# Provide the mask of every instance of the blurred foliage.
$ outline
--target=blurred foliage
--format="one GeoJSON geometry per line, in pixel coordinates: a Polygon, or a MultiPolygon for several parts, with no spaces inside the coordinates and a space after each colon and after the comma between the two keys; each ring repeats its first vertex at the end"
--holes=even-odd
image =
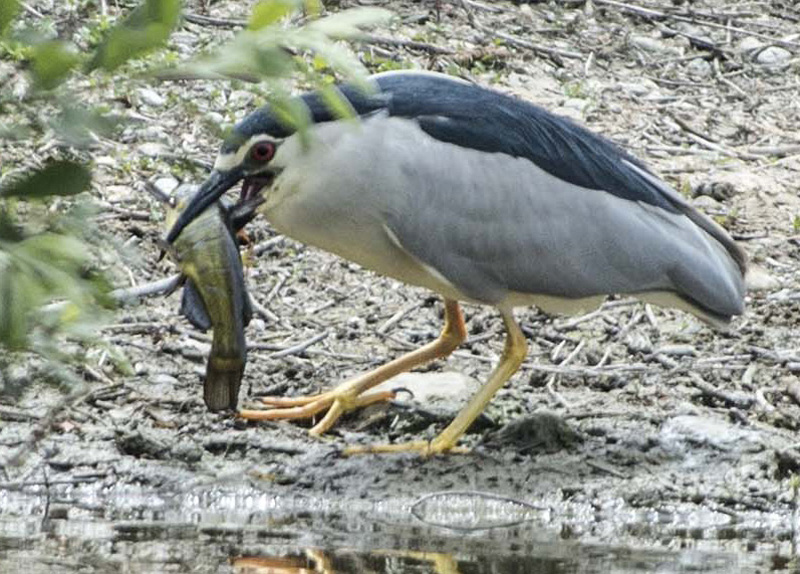
{"type": "MultiPolygon", "coordinates": [[[[24,18],[20,0],[0,0],[0,57],[30,78],[24,94],[0,89],[0,140],[22,145],[38,138],[55,139],[51,158],[31,154],[28,170],[0,165],[0,349],[34,351],[58,366],[73,359],[63,349],[63,336],[98,344],[96,322],[111,305],[110,288],[97,262],[105,242],[91,222],[91,202],[79,195],[92,187],[92,147],[100,136],[112,138],[120,120],[105,109],[95,109],[85,104],[87,90],[100,89],[103,79],[144,81],[155,72],[163,78],[207,78],[240,79],[260,82],[283,119],[300,130],[304,127],[308,113],[291,98],[287,80],[298,77],[307,86],[321,87],[326,101],[339,116],[351,115],[351,109],[332,85],[334,78],[362,82],[366,74],[360,63],[337,40],[355,38],[364,27],[386,20],[387,12],[374,9],[352,9],[323,18],[320,0],[265,0],[254,4],[248,24],[233,40],[216,51],[172,68],[143,72],[142,58],[164,47],[181,18],[181,0],[144,0],[114,23],[103,16],[85,38],[81,48],[69,38],[60,37],[51,21],[24,18]]],[[[107,349],[118,367],[126,368],[113,349],[107,349]]],[[[5,356],[0,352],[0,376],[5,356]]],[[[159,61],[170,62],[169,54],[159,61]]]]}

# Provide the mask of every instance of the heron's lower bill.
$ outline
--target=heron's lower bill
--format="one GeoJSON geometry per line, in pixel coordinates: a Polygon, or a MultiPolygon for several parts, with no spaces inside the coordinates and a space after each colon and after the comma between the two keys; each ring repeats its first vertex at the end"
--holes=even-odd
{"type": "MultiPolygon", "coordinates": [[[[231,220],[235,218],[228,210],[216,201],[187,224],[173,244],[171,251],[186,278],[182,300],[181,313],[194,325],[202,330],[213,329],[213,338],[204,381],[204,400],[209,410],[236,409],[240,385],[246,362],[246,349],[244,328],[249,321],[251,313],[250,301],[245,286],[242,266],[231,220]]],[[[179,197],[176,210],[182,209],[186,203],[194,202],[195,196],[188,193],[189,197],[179,197]]]]}
{"type": "Polygon", "coordinates": [[[257,196],[263,188],[268,186],[274,181],[274,174],[265,174],[263,175],[251,176],[243,179],[240,197],[240,202],[245,202],[257,196]]]}

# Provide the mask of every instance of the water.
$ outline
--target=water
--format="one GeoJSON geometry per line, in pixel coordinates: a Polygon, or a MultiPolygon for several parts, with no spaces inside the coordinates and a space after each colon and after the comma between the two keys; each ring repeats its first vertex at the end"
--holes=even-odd
{"type": "Polygon", "coordinates": [[[514,574],[521,573],[566,574],[673,572],[710,573],[796,571],[790,536],[777,534],[774,528],[725,524],[713,517],[706,517],[706,527],[681,528],[674,517],[654,516],[625,517],[626,527],[618,530],[619,543],[610,544],[592,540],[616,519],[612,516],[599,522],[563,521],[552,515],[559,510],[471,492],[439,494],[416,500],[389,500],[379,503],[332,498],[280,497],[242,485],[234,487],[208,487],[170,495],[153,495],[151,491],[128,488],[95,492],[78,486],[65,488],[57,494],[0,491],[0,572],[26,574],[88,572],[136,573],[163,572],[265,574],[356,573],[514,574]]]}

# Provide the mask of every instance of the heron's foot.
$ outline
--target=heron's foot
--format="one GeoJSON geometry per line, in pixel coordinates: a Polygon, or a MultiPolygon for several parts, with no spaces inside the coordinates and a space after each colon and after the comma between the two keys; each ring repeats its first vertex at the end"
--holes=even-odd
{"type": "Polygon", "coordinates": [[[376,403],[395,399],[395,391],[382,391],[362,393],[358,380],[346,382],[331,390],[321,394],[295,398],[273,397],[264,397],[260,400],[270,408],[264,409],[245,409],[238,412],[238,417],[249,420],[287,420],[312,418],[322,412],[327,410],[324,417],[308,431],[311,435],[318,436],[328,431],[344,413],[376,403]]]}
{"type": "Polygon", "coordinates": [[[455,446],[457,440],[449,440],[440,436],[431,441],[414,441],[397,444],[362,445],[351,446],[347,447],[342,453],[347,456],[357,454],[412,452],[417,452],[424,457],[434,456],[446,453],[461,454],[468,454],[471,449],[464,447],[459,447],[455,446]]]}

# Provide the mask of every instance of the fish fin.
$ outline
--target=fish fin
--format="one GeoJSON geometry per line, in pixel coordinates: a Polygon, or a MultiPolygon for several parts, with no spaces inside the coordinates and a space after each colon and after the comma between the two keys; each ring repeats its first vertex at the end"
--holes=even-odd
{"type": "Polygon", "coordinates": [[[212,323],[204,302],[201,295],[193,281],[188,278],[183,288],[180,312],[193,326],[202,331],[207,331],[212,327],[212,323]]]}
{"type": "Polygon", "coordinates": [[[204,401],[209,410],[237,409],[239,391],[244,372],[244,362],[241,358],[233,359],[213,356],[213,352],[207,363],[206,374],[204,385],[204,401]]]}

